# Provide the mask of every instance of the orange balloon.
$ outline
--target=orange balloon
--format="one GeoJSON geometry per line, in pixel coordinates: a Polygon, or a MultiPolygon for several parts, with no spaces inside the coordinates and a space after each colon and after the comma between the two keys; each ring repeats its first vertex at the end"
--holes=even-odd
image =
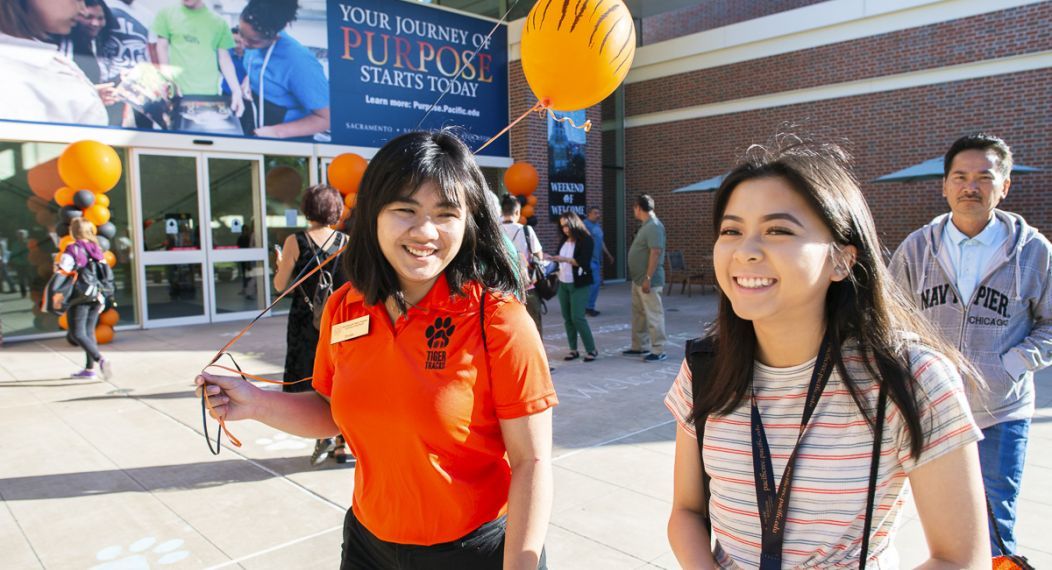
{"type": "Polygon", "coordinates": [[[58,189],[65,185],[58,173],[58,159],[56,158],[37,165],[31,168],[27,173],[27,181],[30,188],[34,194],[45,201],[50,201],[53,197],[58,189]]]}
{"type": "Polygon", "coordinates": [[[104,193],[109,191],[119,182],[122,170],[121,158],[114,149],[100,142],[88,140],[83,140],[71,144],[63,151],[58,160],[58,170],[62,179],[68,186],[78,190],[86,189],[96,193],[104,193]]]}
{"type": "Polygon", "coordinates": [[[116,325],[119,322],[120,316],[117,310],[113,308],[110,308],[99,315],[99,324],[106,325],[111,327],[116,325]]]}
{"type": "Polygon", "coordinates": [[[600,102],[612,93],[627,75],[635,55],[636,39],[632,15],[621,0],[606,0],[598,10],[587,7],[587,2],[577,13],[548,9],[551,2],[537,2],[526,18],[520,45],[523,71],[530,87],[539,100],[553,110],[570,111],[586,109],[600,102]]]}
{"type": "Polygon", "coordinates": [[[537,186],[539,178],[536,169],[530,164],[526,162],[516,162],[506,170],[504,177],[504,182],[506,187],[512,195],[519,196],[526,196],[533,193],[537,186]]]}
{"type": "Polygon", "coordinates": [[[111,325],[100,324],[96,327],[95,332],[96,340],[98,344],[109,344],[114,338],[115,334],[111,325]]]}
{"type": "Polygon", "coordinates": [[[352,209],[355,207],[357,199],[357,193],[347,193],[344,198],[344,203],[347,209],[352,209]]]}
{"type": "Polygon", "coordinates": [[[68,320],[67,315],[68,314],[64,313],[58,317],[58,323],[59,327],[63,330],[68,330],[68,320]]]}
{"type": "Polygon", "coordinates": [[[535,210],[534,206],[527,205],[522,208],[521,212],[521,216],[527,218],[533,217],[535,210]]]}
{"type": "Polygon", "coordinates": [[[98,227],[108,222],[111,216],[109,209],[105,207],[96,204],[84,210],[84,218],[90,221],[98,227]]]}
{"type": "Polygon", "coordinates": [[[526,205],[528,206],[532,206],[536,207],[537,201],[537,197],[531,194],[531,195],[527,196],[526,199],[526,205]]]}
{"type": "Polygon", "coordinates": [[[296,169],[286,165],[271,168],[266,174],[266,189],[267,195],[276,200],[289,205],[295,204],[303,186],[303,182],[302,177],[296,169]]]}
{"type": "Polygon", "coordinates": [[[66,248],[71,244],[75,242],[74,238],[68,235],[61,238],[59,242],[58,248],[60,254],[65,251],[66,248]]]}
{"type": "Polygon", "coordinates": [[[104,260],[110,267],[114,267],[117,263],[117,259],[115,255],[112,251],[108,250],[104,252],[104,260]]]}
{"type": "Polygon", "coordinates": [[[338,190],[344,195],[357,192],[368,163],[362,156],[352,153],[345,153],[336,157],[330,164],[328,168],[328,184],[338,190]]]}
{"type": "Polygon", "coordinates": [[[93,205],[101,206],[105,208],[109,208],[110,204],[110,200],[106,194],[102,193],[95,194],[95,201],[93,205]]]}
{"type": "Polygon", "coordinates": [[[76,191],[68,187],[62,187],[58,189],[54,195],[55,202],[60,206],[69,206],[73,204],[73,197],[76,191]]]}
{"type": "Polygon", "coordinates": [[[526,225],[528,221],[525,217],[520,216],[518,223],[523,224],[521,225],[526,225]]]}

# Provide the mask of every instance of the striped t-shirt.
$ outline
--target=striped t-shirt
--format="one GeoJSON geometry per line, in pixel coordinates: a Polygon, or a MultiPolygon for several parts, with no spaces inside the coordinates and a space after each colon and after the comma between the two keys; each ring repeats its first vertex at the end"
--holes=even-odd
{"type": "MultiPolygon", "coordinates": [[[[787,519],[782,556],[784,568],[834,568],[858,566],[869,478],[873,434],[835,368],[800,444],[787,519]]],[[[910,441],[904,420],[889,397],[887,407],[870,543],[870,568],[898,568],[898,556],[892,544],[898,518],[910,490],[906,479],[911,470],[944,454],[980,439],[982,434],[973,421],[958,372],[945,357],[924,347],[911,349],[911,369],[918,380],[924,447],[919,462],[910,457],[910,441]]],[[[704,465],[711,478],[710,510],[712,529],[717,541],[715,556],[721,568],[754,568],[759,566],[761,531],[754,481],[750,429],[750,406],[747,400],[728,416],[709,416],[705,428],[704,465]]],[[[770,450],[776,485],[780,480],[795,443],[815,360],[806,363],[790,368],[773,368],[755,363],[753,383],[770,450]]],[[[693,403],[690,369],[685,361],[664,401],[679,423],[689,434],[696,437],[694,427],[687,422],[693,403]]],[[[848,373],[857,382],[869,410],[875,408],[879,390],[869,375],[857,350],[845,345],[843,355],[848,373]]]]}

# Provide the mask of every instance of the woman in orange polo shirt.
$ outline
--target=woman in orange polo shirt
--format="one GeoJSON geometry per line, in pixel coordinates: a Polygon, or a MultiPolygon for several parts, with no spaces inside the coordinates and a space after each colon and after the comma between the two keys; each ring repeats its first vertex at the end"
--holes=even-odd
{"type": "Polygon", "coordinates": [[[332,294],[323,317],[313,379],[316,394],[264,391],[238,378],[201,374],[196,383],[206,385],[217,415],[228,420],[253,419],[306,438],[325,438],[342,433],[357,460],[352,507],[345,518],[342,568],[495,568],[545,568],[543,544],[551,508],[551,409],[557,402],[540,336],[519,299],[523,285],[501,236],[498,213],[485,204],[486,183],[468,147],[446,131],[404,134],[385,145],[372,160],[363,178],[344,268],[350,282],[332,294]]]}

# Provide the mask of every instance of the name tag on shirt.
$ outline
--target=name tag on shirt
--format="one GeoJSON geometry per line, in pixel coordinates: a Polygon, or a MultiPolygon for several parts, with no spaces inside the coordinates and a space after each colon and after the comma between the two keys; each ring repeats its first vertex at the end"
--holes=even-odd
{"type": "Polygon", "coordinates": [[[361,317],[331,326],[331,344],[334,344],[360,337],[369,333],[369,314],[361,317]]]}

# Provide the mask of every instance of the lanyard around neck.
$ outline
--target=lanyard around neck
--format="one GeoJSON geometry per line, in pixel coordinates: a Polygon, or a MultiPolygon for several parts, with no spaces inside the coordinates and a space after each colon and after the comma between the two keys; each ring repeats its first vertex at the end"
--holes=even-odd
{"type": "Polygon", "coordinates": [[[279,35],[272,44],[268,47],[261,66],[259,74],[259,103],[258,108],[254,114],[255,124],[256,129],[261,128],[264,124],[265,102],[265,86],[264,75],[275,46],[280,39],[279,35]]]}
{"type": "Polygon", "coordinates": [[[830,342],[827,334],[822,341],[812,374],[796,443],[786,465],[779,485],[775,485],[770,451],[756,399],[755,389],[750,380],[751,400],[751,433],[756,493],[762,533],[760,570],[777,570],[781,569],[782,549],[796,459],[804,433],[832,373],[833,365],[829,349],[830,342]]]}

